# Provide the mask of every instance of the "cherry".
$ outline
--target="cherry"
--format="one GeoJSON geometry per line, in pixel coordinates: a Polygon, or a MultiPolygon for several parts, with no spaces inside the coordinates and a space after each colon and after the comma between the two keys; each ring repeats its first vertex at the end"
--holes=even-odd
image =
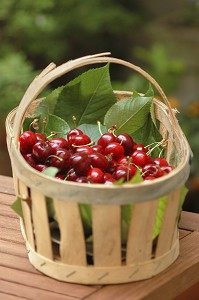
{"type": "Polygon", "coordinates": [[[174,169],[174,167],[170,165],[166,166],[161,166],[160,168],[163,172],[168,174],[169,173],[174,169]]]}
{"type": "Polygon", "coordinates": [[[45,163],[45,162],[49,156],[53,154],[53,149],[50,144],[49,141],[41,141],[43,140],[39,141],[33,146],[32,152],[33,156],[37,161],[41,163],[45,163]]]}
{"type": "Polygon", "coordinates": [[[59,174],[56,174],[55,178],[62,180],[65,180],[66,178],[66,174],[62,173],[57,173],[59,174]]]}
{"type": "Polygon", "coordinates": [[[116,142],[111,142],[113,143],[109,143],[106,147],[104,151],[105,155],[110,155],[114,158],[113,159],[117,160],[123,156],[124,154],[124,150],[123,146],[116,142]]]}
{"type": "Polygon", "coordinates": [[[159,157],[157,158],[155,158],[153,162],[157,165],[161,166],[159,167],[168,166],[169,165],[167,161],[166,160],[166,159],[159,157]]]}
{"type": "Polygon", "coordinates": [[[88,146],[80,146],[82,147],[78,147],[75,149],[75,153],[83,153],[83,152],[87,154],[88,155],[89,155],[95,152],[94,149],[88,146]]]}
{"type": "Polygon", "coordinates": [[[43,140],[44,141],[48,140],[47,139],[47,138],[43,133],[37,132],[35,134],[37,141],[43,140]]]}
{"type": "Polygon", "coordinates": [[[116,179],[112,177],[110,178],[106,178],[108,179],[104,180],[104,184],[113,184],[116,180],[116,179]]]}
{"type": "Polygon", "coordinates": [[[128,156],[125,156],[123,157],[119,159],[118,159],[117,163],[123,165],[128,165],[132,163],[132,157],[128,156]]]}
{"type": "Polygon", "coordinates": [[[75,180],[75,182],[82,183],[89,183],[89,179],[85,176],[79,176],[81,177],[77,177],[75,180]]]}
{"type": "Polygon", "coordinates": [[[78,177],[74,169],[72,167],[68,172],[66,177],[67,179],[67,180],[71,181],[75,181],[77,178],[78,177]]]}
{"type": "Polygon", "coordinates": [[[80,146],[85,145],[87,145],[91,143],[91,141],[90,137],[86,136],[88,135],[82,134],[78,134],[80,135],[71,135],[73,136],[69,137],[68,142],[69,147],[71,148],[80,146]]]}
{"type": "Polygon", "coordinates": [[[49,164],[52,166],[57,168],[62,171],[66,171],[69,168],[70,164],[70,153],[67,149],[61,148],[59,150],[58,148],[53,156],[52,154],[49,158],[49,164]]]}
{"type": "Polygon", "coordinates": [[[152,164],[146,164],[142,169],[142,176],[145,178],[149,176],[152,177],[150,176],[157,178],[163,176],[164,172],[162,171],[158,165],[152,164]]]}
{"type": "Polygon", "coordinates": [[[132,152],[134,144],[133,138],[128,134],[124,133],[120,134],[119,134],[116,139],[116,142],[120,143],[123,147],[124,149],[124,154],[126,155],[130,155],[132,152]]]}
{"type": "Polygon", "coordinates": [[[91,168],[88,172],[87,176],[88,180],[92,183],[103,183],[104,179],[104,174],[102,170],[98,168],[91,168]]]}
{"type": "Polygon", "coordinates": [[[49,142],[51,146],[55,153],[59,148],[63,148],[68,149],[68,145],[67,141],[63,138],[59,137],[54,137],[56,138],[52,138],[49,142]]]}
{"type": "Polygon", "coordinates": [[[103,154],[96,152],[93,153],[89,155],[91,162],[92,167],[95,167],[101,169],[103,171],[104,171],[108,168],[109,162],[107,158],[107,156],[106,158],[103,154]]]}
{"type": "Polygon", "coordinates": [[[106,172],[104,174],[104,181],[106,181],[108,179],[113,178],[111,174],[106,172]]]}
{"type": "Polygon", "coordinates": [[[145,144],[134,144],[133,148],[133,152],[136,151],[141,151],[147,153],[149,149],[148,148],[143,145],[145,144]]]}
{"type": "Polygon", "coordinates": [[[78,176],[86,176],[89,169],[90,169],[91,163],[90,157],[84,153],[76,153],[72,155],[70,159],[70,164],[72,168],[74,168],[75,171],[78,176]]]}
{"type": "Polygon", "coordinates": [[[91,148],[96,152],[98,152],[102,154],[104,154],[104,148],[100,145],[93,145],[91,148]]]}
{"type": "Polygon", "coordinates": [[[147,154],[143,151],[135,150],[137,151],[134,151],[131,157],[132,157],[132,162],[136,165],[140,167],[142,167],[147,164],[148,160],[148,158],[147,154]]]}
{"type": "Polygon", "coordinates": [[[79,135],[84,133],[79,129],[75,128],[73,129],[71,129],[68,133],[66,137],[67,137],[67,140],[69,140],[71,136],[74,136],[79,135]]]}
{"type": "Polygon", "coordinates": [[[118,164],[116,160],[112,159],[108,161],[110,162],[109,163],[107,169],[105,170],[111,174],[113,174],[114,173],[116,168],[118,164]]]}
{"type": "Polygon", "coordinates": [[[126,181],[128,181],[135,175],[137,168],[135,166],[131,165],[130,166],[126,165],[118,165],[114,173],[114,177],[117,181],[118,180],[122,178],[126,181]]]}
{"type": "Polygon", "coordinates": [[[29,154],[23,154],[23,156],[26,161],[30,166],[34,168],[36,164],[34,159],[32,153],[27,153],[29,154]]]}
{"type": "Polygon", "coordinates": [[[104,148],[111,143],[116,141],[116,136],[115,136],[111,133],[107,133],[109,132],[105,133],[98,139],[98,142],[96,143],[104,148]]]}
{"type": "Polygon", "coordinates": [[[41,172],[47,168],[48,166],[44,164],[36,164],[34,168],[38,171],[41,172]]]}
{"type": "Polygon", "coordinates": [[[23,154],[31,153],[33,148],[33,147],[37,141],[37,139],[34,132],[30,131],[26,131],[22,133],[19,138],[20,146],[20,152],[23,154]]]}

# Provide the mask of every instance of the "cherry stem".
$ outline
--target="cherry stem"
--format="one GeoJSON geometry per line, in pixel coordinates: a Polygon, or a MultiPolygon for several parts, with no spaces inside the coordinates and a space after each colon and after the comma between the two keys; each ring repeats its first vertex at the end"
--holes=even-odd
{"type": "Polygon", "coordinates": [[[167,140],[163,139],[159,142],[157,142],[155,146],[146,153],[148,155],[150,155],[154,149],[160,146],[164,146],[163,145],[166,141],[167,140]]]}
{"type": "Polygon", "coordinates": [[[29,128],[31,131],[31,127],[35,130],[39,130],[39,119],[35,119],[30,123],[29,128]]]}
{"type": "Polygon", "coordinates": [[[111,133],[116,137],[118,136],[116,135],[115,132],[117,128],[117,127],[118,126],[114,125],[108,129],[108,132],[111,133]]]}
{"type": "Polygon", "coordinates": [[[87,144],[81,145],[72,144],[72,146],[76,148],[80,148],[84,146],[91,146],[95,144],[94,140],[93,142],[92,140],[91,142],[87,144]]]}
{"type": "Polygon", "coordinates": [[[77,119],[76,116],[72,116],[72,120],[75,128],[77,127],[77,122],[76,124],[77,119]]]}
{"type": "Polygon", "coordinates": [[[56,133],[58,132],[52,131],[50,135],[46,137],[48,138],[46,139],[48,139],[58,134],[56,133]]]}
{"type": "Polygon", "coordinates": [[[103,134],[101,130],[101,122],[99,121],[97,121],[98,129],[100,133],[101,137],[103,134]]]}

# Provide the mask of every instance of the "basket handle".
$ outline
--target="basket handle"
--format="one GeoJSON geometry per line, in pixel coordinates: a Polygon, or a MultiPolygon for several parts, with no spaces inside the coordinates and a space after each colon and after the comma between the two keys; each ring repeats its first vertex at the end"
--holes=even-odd
{"type": "Polygon", "coordinates": [[[106,56],[111,54],[108,52],[104,53],[96,54],[82,57],[74,60],[70,60],[63,64],[57,67],[54,63],[51,63],[37,76],[35,78],[29,86],[24,95],[18,107],[15,117],[13,127],[13,137],[16,144],[17,145],[21,127],[23,123],[27,110],[30,105],[37,97],[49,83],[61,76],[71,71],[80,67],[92,64],[99,63],[113,63],[122,65],[131,69],[139,73],[149,81],[156,89],[159,93],[168,109],[168,113],[174,128],[174,130],[179,132],[179,126],[176,120],[174,113],[168,100],[165,94],[162,89],[153,77],[152,77],[145,71],[139,67],[133,64],[128,62],[117,58],[106,56]]]}

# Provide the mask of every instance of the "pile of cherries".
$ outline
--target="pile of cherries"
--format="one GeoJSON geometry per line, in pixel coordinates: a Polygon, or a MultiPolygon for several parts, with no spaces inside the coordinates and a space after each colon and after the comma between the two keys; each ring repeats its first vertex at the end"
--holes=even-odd
{"type": "Polygon", "coordinates": [[[151,150],[142,144],[136,144],[131,136],[125,133],[122,133],[116,136],[112,131],[102,134],[96,143],[92,142],[89,136],[83,133],[80,129],[74,128],[68,132],[65,139],[60,137],[54,137],[50,139],[43,134],[38,132],[35,133],[29,130],[22,133],[19,138],[20,148],[21,153],[28,164],[40,172],[51,166],[58,168],[59,172],[57,173],[56,178],[64,180],[82,183],[90,183],[111,184],[119,180],[127,182],[139,171],[144,181],[151,180],[158,178],[172,171],[173,167],[162,157],[152,158],[150,154],[151,150]]]}

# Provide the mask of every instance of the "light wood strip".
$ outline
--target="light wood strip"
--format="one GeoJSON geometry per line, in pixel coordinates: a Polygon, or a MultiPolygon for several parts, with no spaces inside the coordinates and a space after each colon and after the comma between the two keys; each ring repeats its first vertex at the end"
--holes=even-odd
{"type": "Polygon", "coordinates": [[[165,253],[171,248],[176,225],[177,223],[177,219],[179,207],[180,195],[180,189],[177,189],[177,190],[173,192],[168,196],[168,200],[162,226],[158,239],[158,240],[155,257],[156,255],[156,257],[160,256],[165,253]]]}
{"type": "Polygon", "coordinates": [[[126,259],[127,265],[148,260],[151,259],[152,246],[153,238],[152,240],[156,213],[158,205],[158,199],[153,201],[140,203],[134,206],[132,216],[131,222],[129,228],[129,233],[127,247],[127,257],[126,259]]]}
{"type": "Polygon", "coordinates": [[[114,205],[92,205],[92,215],[93,237],[93,242],[94,264],[96,266],[116,266],[121,265],[121,210],[120,206],[114,205]]]}
{"type": "Polygon", "coordinates": [[[11,177],[0,175],[0,193],[10,194],[13,195],[15,194],[14,187],[13,178],[11,177]]]}
{"type": "Polygon", "coordinates": [[[34,250],[35,250],[35,245],[34,234],[33,230],[32,217],[30,205],[31,205],[31,201],[29,198],[29,194],[27,186],[21,181],[19,181],[19,190],[22,201],[21,202],[22,209],[23,215],[23,220],[25,227],[26,237],[29,243],[34,250]]]}
{"type": "Polygon", "coordinates": [[[179,223],[179,228],[192,231],[199,231],[199,214],[197,213],[195,213],[184,211],[181,212],[181,217],[179,223]]]}
{"type": "Polygon", "coordinates": [[[18,300],[26,299],[28,298],[17,297],[19,296],[9,294],[1,293],[0,291],[0,299],[7,300],[15,300],[19,299],[18,300]]]}
{"type": "Polygon", "coordinates": [[[27,257],[27,251],[24,244],[18,243],[12,241],[0,240],[0,252],[5,253],[11,254],[16,256],[27,257]]]}
{"type": "Polygon", "coordinates": [[[45,196],[34,189],[31,189],[32,209],[32,217],[34,228],[35,237],[36,245],[36,249],[38,253],[50,259],[53,259],[52,246],[50,231],[48,220],[48,216],[45,196]]]}
{"type": "Polygon", "coordinates": [[[78,204],[70,202],[65,201],[61,201],[57,199],[54,199],[54,205],[58,222],[59,224],[61,238],[60,239],[61,242],[60,247],[60,253],[62,262],[72,265],[77,265],[84,266],[87,264],[86,259],[86,251],[82,221],[81,220],[80,212],[78,204]]]}

